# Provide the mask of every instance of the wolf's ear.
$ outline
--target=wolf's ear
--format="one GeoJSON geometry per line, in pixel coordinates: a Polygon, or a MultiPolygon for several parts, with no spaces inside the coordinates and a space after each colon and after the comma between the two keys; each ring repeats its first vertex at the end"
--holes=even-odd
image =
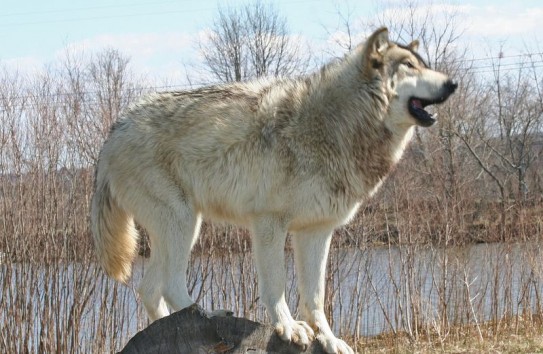
{"type": "Polygon", "coordinates": [[[406,46],[410,49],[415,52],[417,52],[419,47],[419,43],[420,44],[418,40],[415,40],[413,41],[409,44],[406,46]]]}
{"type": "Polygon", "coordinates": [[[369,74],[374,70],[379,70],[384,64],[383,56],[385,52],[390,45],[388,31],[387,27],[382,27],[375,31],[366,41],[364,47],[364,72],[369,74]]]}
{"type": "Polygon", "coordinates": [[[377,53],[382,55],[389,45],[389,33],[387,27],[381,27],[374,32],[366,41],[366,51],[377,53]]]}

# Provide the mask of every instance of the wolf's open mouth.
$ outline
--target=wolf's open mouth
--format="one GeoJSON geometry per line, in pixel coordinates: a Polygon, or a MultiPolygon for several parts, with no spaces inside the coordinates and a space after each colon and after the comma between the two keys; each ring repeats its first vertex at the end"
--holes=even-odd
{"type": "Polygon", "coordinates": [[[408,108],[409,112],[417,121],[420,126],[427,127],[433,125],[436,121],[435,117],[424,109],[430,105],[443,103],[454,92],[458,86],[458,84],[450,80],[444,84],[441,95],[437,98],[432,100],[424,99],[416,97],[411,97],[408,101],[408,108]]]}
{"type": "Polygon", "coordinates": [[[434,102],[414,97],[411,97],[408,102],[408,108],[411,115],[416,118],[420,125],[426,127],[433,125],[436,121],[432,114],[431,114],[424,109],[427,106],[436,103],[440,102],[434,102]]]}

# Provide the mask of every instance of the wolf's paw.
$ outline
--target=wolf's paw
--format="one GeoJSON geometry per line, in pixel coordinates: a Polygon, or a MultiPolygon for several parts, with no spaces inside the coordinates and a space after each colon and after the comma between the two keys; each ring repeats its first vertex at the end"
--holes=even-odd
{"type": "Polygon", "coordinates": [[[292,342],[301,347],[304,352],[307,349],[314,338],[314,331],[307,323],[303,321],[299,321],[291,320],[292,321],[280,323],[280,322],[275,324],[275,330],[278,335],[284,340],[288,342],[292,342]]]}
{"type": "Polygon", "coordinates": [[[353,349],[349,346],[342,340],[336,337],[332,334],[319,333],[316,337],[319,342],[321,343],[324,349],[327,353],[340,354],[354,354],[353,349]]]}

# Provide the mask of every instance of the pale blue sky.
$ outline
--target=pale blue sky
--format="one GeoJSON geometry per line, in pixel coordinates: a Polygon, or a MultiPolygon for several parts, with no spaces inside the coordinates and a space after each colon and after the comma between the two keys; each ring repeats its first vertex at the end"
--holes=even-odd
{"type": "MultiPolygon", "coordinates": [[[[185,76],[183,65],[197,59],[195,46],[196,40],[210,24],[217,10],[218,1],[170,0],[126,0],[106,1],[58,0],[54,1],[32,0],[3,0],[0,22],[0,63],[21,70],[39,68],[58,59],[67,47],[91,53],[105,47],[115,47],[130,57],[135,71],[157,77],[169,76],[174,82],[185,76]]],[[[498,47],[501,42],[512,52],[525,50],[525,43],[532,43],[543,39],[539,34],[543,29],[543,0],[521,1],[487,0],[473,1],[444,1],[434,0],[433,5],[446,4],[460,10],[459,24],[465,32],[463,39],[470,47],[483,53],[488,52],[489,47],[498,47]]],[[[315,52],[331,46],[332,36],[337,36],[338,22],[337,8],[351,8],[353,22],[370,21],[378,12],[394,9],[403,0],[380,1],[276,0],[275,5],[287,19],[292,34],[309,42],[315,52]]],[[[236,4],[243,1],[221,1],[220,3],[236,4]]]]}

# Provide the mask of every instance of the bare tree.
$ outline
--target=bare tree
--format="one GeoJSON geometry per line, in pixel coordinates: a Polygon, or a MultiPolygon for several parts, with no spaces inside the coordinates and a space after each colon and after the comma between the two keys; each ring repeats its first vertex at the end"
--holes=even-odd
{"type": "Polygon", "coordinates": [[[142,92],[141,84],[135,78],[129,67],[129,59],[116,50],[107,49],[92,56],[89,62],[69,53],[66,55],[61,72],[64,84],[65,96],[64,112],[70,132],[68,146],[78,151],[80,161],[84,166],[96,162],[100,145],[105,139],[112,124],[118,119],[120,115],[142,92]]]}
{"type": "Polygon", "coordinates": [[[512,221],[517,224],[527,201],[534,200],[541,191],[540,171],[543,152],[543,119],[542,92],[543,82],[540,81],[541,71],[534,63],[534,58],[529,55],[520,58],[513,68],[517,70],[509,70],[512,64],[504,64],[501,54],[491,62],[492,69],[491,76],[485,80],[481,76],[479,87],[487,98],[482,110],[475,116],[469,129],[458,130],[457,135],[461,138],[471,155],[477,162],[491,182],[490,186],[495,185],[498,192],[494,197],[490,192],[490,197],[498,200],[500,211],[501,237],[505,237],[507,210],[514,210],[512,221]]]}
{"type": "Polygon", "coordinates": [[[307,69],[309,61],[308,51],[303,48],[302,44],[289,34],[285,16],[281,16],[277,9],[273,6],[260,1],[256,1],[239,8],[220,8],[209,33],[198,45],[206,68],[213,78],[221,82],[227,82],[240,81],[256,77],[271,76],[285,76],[303,72],[307,69]]]}
{"type": "Polygon", "coordinates": [[[244,42],[247,40],[246,35],[246,31],[242,16],[239,10],[231,8],[219,9],[218,15],[213,24],[210,32],[206,37],[205,41],[199,42],[200,51],[204,58],[204,62],[212,76],[222,82],[240,81],[246,78],[247,72],[247,63],[246,46],[244,42]]]}
{"type": "Polygon", "coordinates": [[[338,19],[338,23],[337,28],[331,29],[324,28],[332,39],[335,44],[344,51],[350,52],[353,48],[357,45],[355,36],[356,28],[354,24],[354,9],[349,3],[345,3],[346,8],[342,9],[339,5],[336,5],[336,12],[338,19]]]}
{"type": "Polygon", "coordinates": [[[3,66],[0,71],[0,169],[0,174],[19,174],[22,172],[23,154],[23,147],[24,143],[22,133],[24,130],[21,123],[24,118],[26,102],[28,98],[24,89],[26,82],[25,78],[18,72],[11,72],[3,66]]]}

